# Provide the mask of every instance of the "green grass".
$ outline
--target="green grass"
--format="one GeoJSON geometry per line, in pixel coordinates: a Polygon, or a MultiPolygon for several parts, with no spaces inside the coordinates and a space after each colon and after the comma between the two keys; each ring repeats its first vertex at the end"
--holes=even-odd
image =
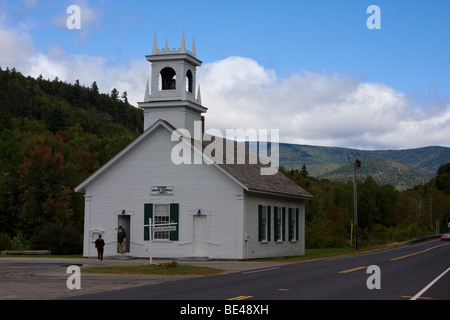
{"type": "Polygon", "coordinates": [[[120,267],[87,267],[80,269],[84,273],[95,273],[118,274],[147,274],[170,275],[211,275],[220,274],[224,272],[223,270],[206,267],[186,265],[177,264],[176,267],[171,266],[153,265],[130,266],[120,267]]]}
{"type": "MultiPolygon", "coordinates": [[[[179,264],[174,262],[163,265],[150,265],[132,266],[110,267],[85,267],[81,269],[82,272],[91,273],[127,274],[148,274],[171,275],[211,275],[223,273],[223,270],[206,267],[179,264]]],[[[290,262],[296,262],[331,257],[348,254],[357,253],[353,248],[338,248],[336,249],[307,249],[304,256],[285,257],[275,258],[258,259],[245,261],[243,263],[255,261],[290,262]]]]}
{"type": "Polygon", "coordinates": [[[400,245],[400,243],[392,243],[384,245],[372,246],[361,248],[358,251],[353,248],[331,248],[309,249],[305,249],[305,255],[301,256],[270,258],[250,260],[251,261],[262,261],[285,262],[298,262],[311,260],[328,258],[347,255],[354,255],[363,253],[373,251],[395,247],[400,245]]]}

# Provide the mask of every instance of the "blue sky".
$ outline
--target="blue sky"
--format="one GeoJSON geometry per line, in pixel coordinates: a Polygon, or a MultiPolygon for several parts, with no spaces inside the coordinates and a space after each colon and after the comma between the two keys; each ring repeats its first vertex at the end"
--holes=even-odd
{"type": "Polygon", "coordinates": [[[26,75],[59,78],[72,83],[77,79],[87,86],[97,80],[101,91],[108,92],[113,88],[128,92],[132,102],[141,101],[150,66],[143,56],[150,54],[155,32],[158,38],[158,48],[163,47],[166,37],[170,47],[179,47],[184,29],[188,50],[195,36],[197,55],[204,63],[199,72],[203,102],[208,106],[207,124],[218,129],[256,125],[263,128],[280,128],[280,139],[285,142],[352,147],[368,149],[418,147],[428,145],[450,146],[450,61],[450,0],[406,1],[407,0],[271,1],[260,0],[194,1],[30,0],[0,0],[0,67],[14,67],[26,75]],[[82,22],[81,30],[68,30],[66,8],[72,4],[80,5],[82,22]],[[381,29],[369,30],[365,21],[372,15],[365,12],[370,5],[377,5],[381,11],[381,29]]]}

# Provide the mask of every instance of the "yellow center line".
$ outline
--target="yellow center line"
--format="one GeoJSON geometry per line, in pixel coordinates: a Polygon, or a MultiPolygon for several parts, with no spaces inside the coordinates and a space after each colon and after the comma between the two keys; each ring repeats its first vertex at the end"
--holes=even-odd
{"type": "Polygon", "coordinates": [[[395,261],[412,256],[418,254],[426,252],[436,248],[450,244],[450,243],[445,243],[447,244],[443,244],[432,247],[421,251],[417,252],[402,256],[395,258],[389,260],[391,261],[395,261]]]}
{"type": "MultiPolygon", "coordinates": [[[[417,297],[420,299],[431,300],[434,298],[428,297],[417,297]]],[[[401,296],[399,297],[410,299],[414,297],[411,296],[401,296]]]]}
{"type": "Polygon", "coordinates": [[[242,300],[251,298],[254,296],[239,296],[237,297],[236,297],[228,299],[226,300],[242,300]]]}
{"type": "Polygon", "coordinates": [[[363,266],[355,268],[342,271],[338,272],[339,273],[347,273],[363,269],[367,268],[367,266],[363,266]]]}

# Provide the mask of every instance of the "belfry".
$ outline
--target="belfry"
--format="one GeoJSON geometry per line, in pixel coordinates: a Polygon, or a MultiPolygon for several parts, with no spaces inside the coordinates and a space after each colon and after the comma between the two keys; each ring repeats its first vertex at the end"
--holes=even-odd
{"type": "Polygon", "coordinates": [[[187,50],[185,44],[185,37],[183,32],[180,49],[170,49],[167,45],[167,40],[163,49],[159,50],[157,46],[157,38],[155,33],[152,52],[151,55],[146,56],[147,61],[151,62],[151,75],[150,88],[147,81],[147,84],[143,102],[138,103],[139,107],[144,110],[144,131],[159,119],[165,120],[172,124],[175,128],[182,128],[187,130],[193,132],[194,121],[201,121],[201,115],[207,111],[207,108],[202,105],[199,85],[196,94],[195,89],[197,85],[196,80],[196,69],[203,62],[196,58],[195,40],[194,38],[191,51],[187,50]]]}

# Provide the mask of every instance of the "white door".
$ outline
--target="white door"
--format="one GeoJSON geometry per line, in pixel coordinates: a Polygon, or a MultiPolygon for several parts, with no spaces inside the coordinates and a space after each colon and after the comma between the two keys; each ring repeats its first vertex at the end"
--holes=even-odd
{"type": "Polygon", "coordinates": [[[204,215],[196,215],[194,216],[193,241],[193,255],[199,257],[205,257],[206,255],[206,216],[204,215]]]}

